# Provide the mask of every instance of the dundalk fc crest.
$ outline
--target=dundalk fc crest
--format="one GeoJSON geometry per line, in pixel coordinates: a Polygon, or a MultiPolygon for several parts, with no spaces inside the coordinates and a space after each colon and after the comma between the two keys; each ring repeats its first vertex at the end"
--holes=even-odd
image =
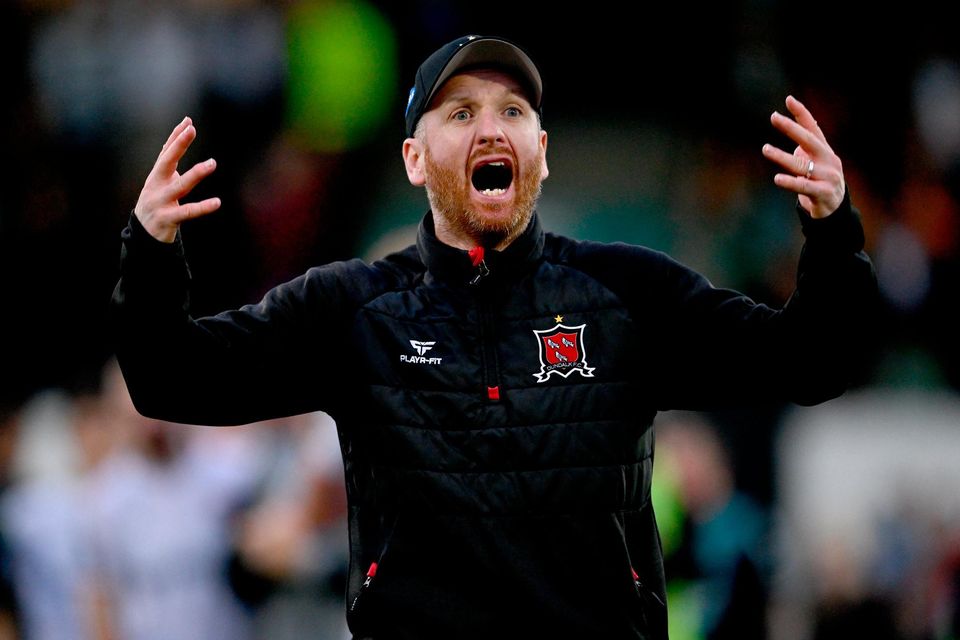
{"type": "Polygon", "coordinates": [[[594,368],[588,366],[583,341],[583,334],[586,324],[571,327],[559,323],[552,328],[545,330],[534,330],[538,343],[541,368],[539,372],[534,374],[538,382],[544,382],[553,374],[557,374],[565,378],[575,371],[585,377],[593,377],[594,368]]]}

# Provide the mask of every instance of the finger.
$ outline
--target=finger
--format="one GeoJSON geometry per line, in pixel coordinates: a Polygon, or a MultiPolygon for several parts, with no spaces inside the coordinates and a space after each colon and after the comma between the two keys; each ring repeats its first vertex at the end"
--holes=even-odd
{"type": "Polygon", "coordinates": [[[797,174],[805,174],[809,157],[805,155],[795,155],[782,150],[770,144],[765,144],[762,149],[763,155],[768,159],[774,162],[785,170],[797,174]]]}
{"type": "Polygon", "coordinates": [[[193,123],[191,119],[188,115],[175,127],[163,145],[161,151],[167,148],[176,137],[188,126],[193,123]]]}
{"type": "Polygon", "coordinates": [[[220,208],[221,204],[220,198],[215,197],[196,202],[186,203],[179,206],[175,215],[176,223],[179,224],[185,221],[203,216],[213,212],[220,208]]]}
{"type": "Polygon", "coordinates": [[[172,200],[178,200],[189,194],[196,186],[201,181],[215,171],[216,167],[216,161],[212,158],[195,165],[188,171],[172,182],[170,195],[172,200]]]}
{"type": "Polygon", "coordinates": [[[826,142],[825,137],[816,120],[805,105],[791,95],[786,97],[786,105],[788,109],[794,117],[797,123],[813,133],[824,142],[826,142]]]}
{"type": "Polygon", "coordinates": [[[807,123],[806,127],[798,121],[777,112],[771,114],[771,122],[775,127],[794,141],[811,157],[819,161],[825,157],[835,155],[822,132],[810,113],[797,100],[793,99],[790,101],[798,111],[794,115],[807,123]]]}
{"type": "Polygon", "coordinates": [[[771,124],[776,128],[804,149],[809,155],[813,156],[823,153],[829,149],[823,140],[793,119],[775,111],[771,116],[771,124]]]}
{"type": "Polygon", "coordinates": [[[807,180],[811,179],[816,169],[816,165],[813,159],[804,152],[801,147],[797,147],[793,154],[792,169],[795,174],[804,176],[807,180]]]}
{"type": "Polygon", "coordinates": [[[831,191],[831,187],[823,182],[809,179],[802,175],[796,175],[781,173],[774,175],[774,183],[779,187],[795,193],[799,195],[805,195],[814,200],[818,200],[826,198],[831,191]]]}
{"type": "Polygon", "coordinates": [[[161,176],[169,176],[175,172],[179,162],[196,137],[196,128],[189,123],[171,142],[161,153],[154,169],[159,172],[161,176]]]}

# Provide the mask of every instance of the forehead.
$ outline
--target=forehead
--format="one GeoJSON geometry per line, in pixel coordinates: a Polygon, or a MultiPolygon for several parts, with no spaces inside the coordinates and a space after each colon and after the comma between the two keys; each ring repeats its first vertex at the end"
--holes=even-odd
{"type": "Polygon", "coordinates": [[[475,98],[485,94],[496,96],[508,96],[521,99],[529,104],[529,90],[513,75],[503,70],[488,68],[476,68],[460,72],[448,79],[432,98],[429,108],[432,109],[451,99],[475,98]]]}

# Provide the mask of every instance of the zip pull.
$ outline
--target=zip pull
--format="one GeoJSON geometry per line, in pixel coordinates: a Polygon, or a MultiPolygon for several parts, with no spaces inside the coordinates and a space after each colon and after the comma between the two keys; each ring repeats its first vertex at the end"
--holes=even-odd
{"type": "Polygon", "coordinates": [[[477,273],[469,284],[476,285],[484,277],[489,276],[490,271],[486,264],[484,259],[485,253],[484,247],[478,245],[467,252],[473,266],[477,268],[477,273]]]}
{"type": "Polygon", "coordinates": [[[645,588],[645,587],[641,581],[639,576],[635,569],[631,565],[630,569],[635,585],[642,593],[646,593],[651,597],[659,604],[664,607],[666,607],[666,605],[662,599],[653,591],[645,588]]]}
{"type": "Polygon", "coordinates": [[[351,605],[350,610],[352,613],[356,610],[359,600],[365,589],[369,587],[376,574],[378,566],[378,562],[372,562],[366,575],[366,579],[361,586],[351,605]]]}
{"type": "Polygon", "coordinates": [[[378,566],[378,562],[373,562],[370,566],[366,575],[366,578],[361,588],[365,588],[369,586],[376,574],[378,566]]]}

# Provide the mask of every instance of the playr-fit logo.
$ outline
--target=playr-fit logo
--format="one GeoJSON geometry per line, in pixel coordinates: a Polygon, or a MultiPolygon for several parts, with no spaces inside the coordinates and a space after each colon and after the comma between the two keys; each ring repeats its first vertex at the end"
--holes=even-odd
{"type": "Polygon", "coordinates": [[[404,363],[417,364],[438,365],[442,363],[442,357],[424,357],[427,352],[434,348],[436,341],[431,341],[409,340],[409,342],[418,355],[400,354],[400,361],[404,363]]]}

